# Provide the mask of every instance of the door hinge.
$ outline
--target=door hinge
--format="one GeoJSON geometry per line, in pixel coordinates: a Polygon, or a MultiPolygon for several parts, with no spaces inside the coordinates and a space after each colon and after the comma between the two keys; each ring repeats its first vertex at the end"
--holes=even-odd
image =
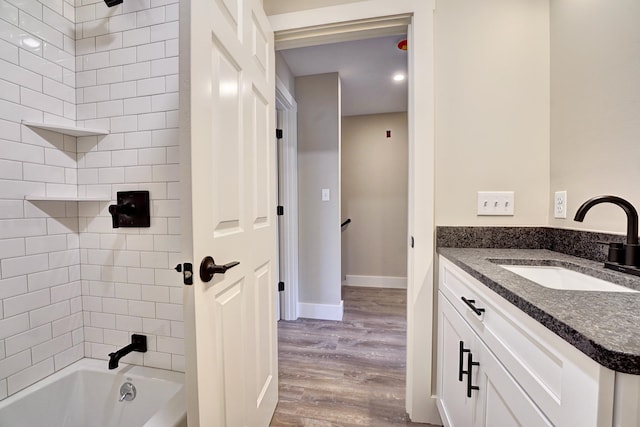
{"type": "Polygon", "coordinates": [[[415,237],[411,236],[410,244],[411,248],[414,248],[414,238],[415,237]]]}
{"type": "Polygon", "coordinates": [[[192,264],[190,263],[183,263],[185,264],[180,264],[176,265],[175,270],[178,272],[182,272],[183,274],[183,283],[186,285],[192,285],[193,283],[193,273],[192,264]]]}
{"type": "Polygon", "coordinates": [[[278,291],[284,291],[285,289],[285,283],[281,281],[281,282],[278,283],[278,291]]]}
{"type": "Polygon", "coordinates": [[[277,206],[277,215],[280,216],[284,215],[284,207],[282,206],[277,206]]]}
{"type": "Polygon", "coordinates": [[[278,139],[282,139],[283,137],[283,130],[281,129],[276,129],[276,138],[278,139]]]}

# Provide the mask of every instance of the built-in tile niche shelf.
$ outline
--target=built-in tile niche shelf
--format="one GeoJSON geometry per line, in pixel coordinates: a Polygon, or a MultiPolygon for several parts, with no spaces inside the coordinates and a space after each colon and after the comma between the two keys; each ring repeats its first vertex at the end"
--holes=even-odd
{"type": "MultiPolygon", "coordinates": [[[[108,135],[110,131],[102,129],[78,127],[44,123],[38,122],[22,121],[22,124],[29,127],[51,131],[76,137],[85,136],[108,135]]],[[[32,196],[26,195],[24,199],[31,202],[44,201],[74,201],[78,202],[85,201],[109,202],[112,199],[108,196],[32,196]]]]}
{"type": "Polygon", "coordinates": [[[110,131],[103,129],[89,128],[51,124],[36,122],[22,121],[22,125],[23,124],[30,127],[56,132],[76,137],[83,136],[108,135],[110,131]]]}
{"type": "Polygon", "coordinates": [[[80,202],[85,201],[110,202],[112,199],[107,196],[44,196],[25,196],[24,198],[25,200],[34,202],[41,201],[76,201],[80,202]]]}

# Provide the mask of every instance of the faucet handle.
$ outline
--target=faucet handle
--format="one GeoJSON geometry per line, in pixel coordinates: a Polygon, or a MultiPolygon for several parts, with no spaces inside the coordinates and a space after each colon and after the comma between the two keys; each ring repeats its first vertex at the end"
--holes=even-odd
{"type": "Polygon", "coordinates": [[[623,264],[625,263],[625,252],[624,244],[620,242],[602,241],[596,241],[596,243],[608,246],[608,256],[607,261],[616,263],[623,264]]]}
{"type": "Polygon", "coordinates": [[[120,402],[125,401],[131,401],[135,399],[137,392],[136,388],[133,384],[129,382],[126,382],[121,385],[120,390],[120,396],[119,400],[120,402]]]}

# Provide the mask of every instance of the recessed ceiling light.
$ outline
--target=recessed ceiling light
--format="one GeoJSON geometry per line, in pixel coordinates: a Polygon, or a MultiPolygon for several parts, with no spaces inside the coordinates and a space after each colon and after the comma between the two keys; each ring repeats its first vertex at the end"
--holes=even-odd
{"type": "Polygon", "coordinates": [[[401,82],[401,81],[405,80],[406,77],[405,74],[401,73],[398,73],[393,76],[393,80],[397,82],[401,82]]]}

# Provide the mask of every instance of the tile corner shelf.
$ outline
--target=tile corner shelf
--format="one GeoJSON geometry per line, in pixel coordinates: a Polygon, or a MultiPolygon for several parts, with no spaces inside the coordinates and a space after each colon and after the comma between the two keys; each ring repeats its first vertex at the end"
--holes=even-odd
{"type": "Polygon", "coordinates": [[[75,202],[89,201],[106,202],[110,202],[112,199],[107,196],[45,196],[25,196],[24,199],[25,200],[33,202],[42,201],[66,201],[75,202]]]}
{"type": "Polygon", "coordinates": [[[76,137],[81,136],[108,135],[109,131],[104,129],[86,128],[80,127],[51,124],[36,122],[22,121],[22,124],[31,127],[45,130],[52,131],[76,137]]]}

